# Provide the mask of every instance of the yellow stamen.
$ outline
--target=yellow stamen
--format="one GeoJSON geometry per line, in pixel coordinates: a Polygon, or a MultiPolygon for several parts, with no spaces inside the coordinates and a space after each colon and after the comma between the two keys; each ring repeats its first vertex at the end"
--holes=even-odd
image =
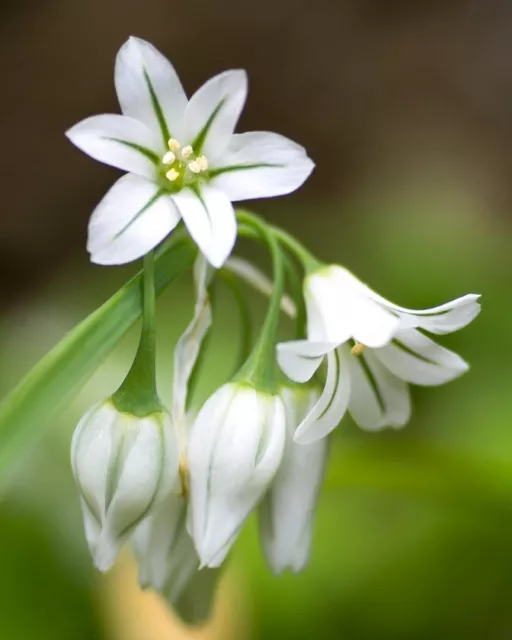
{"type": "Polygon", "coordinates": [[[185,498],[187,497],[189,492],[188,467],[187,461],[184,455],[180,456],[179,467],[179,475],[181,487],[181,496],[185,498]]]}
{"type": "Polygon", "coordinates": [[[206,171],[208,168],[208,162],[207,158],[203,155],[198,157],[197,156],[196,162],[199,164],[201,171],[206,171]]]}
{"type": "Polygon", "coordinates": [[[174,152],[180,149],[181,145],[178,140],[174,139],[175,138],[170,138],[168,142],[169,151],[174,152]]]}
{"type": "Polygon", "coordinates": [[[359,356],[361,356],[363,352],[366,348],[366,345],[358,342],[352,347],[351,351],[352,355],[359,356]]]}
{"type": "Polygon", "coordinates": [[[183,148],[181,153],[182,157],[186,159],[192,155],[193,153],[193,148],[189,145],[188,145],[183,148]]]}
{"type": "Polygon", "coordinates": [[[167,179],[172,182],[176,180],[179,176],[179,172],[174,169],[170,169],[166,174],[167,179]]]}
{"type": "Polygon", "coordinates": [[[197,174],[201,172],[201,167],[198,161],[196,160],[192,161],[188,164],[188,167],[192,172],[197,174]]]}
{"type": "Polygon", "coordinates": [[[163,157],[162,162],[166,165],[172,165],[175,161],[176,157],[174,153],[172,151],[168,151],[163,157]]]}

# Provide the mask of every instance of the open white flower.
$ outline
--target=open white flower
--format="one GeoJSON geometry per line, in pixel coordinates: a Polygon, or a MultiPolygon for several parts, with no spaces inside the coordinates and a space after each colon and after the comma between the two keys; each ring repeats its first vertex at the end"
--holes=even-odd
{"type": "Polygon", "coordinates": [[[470,294],[440,306],[424,310],[411,310],[397,306],[378,295],[344,268],[330,265],[306,277],[304,285],[308,319],[308,339],[278,344],[277,355],[281,369],[294,381],[303,382],[311,379],[324,359],[327,358],[327,377],[322,396],[296,431],[295,438],[300,443],[312,442],[324,436],[337,426],[348,408],[357,425],[365,429],[374,430],[388,426],[401,427],[409,420],[411,408],[407,383],[428,386],[440,385],[460,375],[468,369],[467,363],[456,354],[440,346],[424,335],[423,331],[435,334],[447,334],[462,328],[471,322],[479,313],[478,295],[470,294]]]}
{"type": "Polygon", "coordinates": [[[288,568],[296,572],[301,571],[308,562],[310,551],[316,505],[324,477],[328,450],[328,439],[324,438],[307,445],[297,444],[293,439],[296,428],[318,400],[319,392],[315,387],[287,387],[281,388],[280,395],[285,406],[286,418],[286,441],[284,454],[276,476],[259,508],[259,523],[261,544],[267,560],[274,573],[279,574],[288,568]]]}
{"type": "Polygon", "coordinates": [[[232,201],[283,195],[297,189],[307,178],[314,166],[302,147],[277,134],[265,132],[233,134],[246,99],[248,78],[243,70],[226,71],[208,81],[188,100],[172,64],[148,42],[132,37],[120,48],[115,65],[115,86],[123,115],[102,115],[90,117],[71,128],[66,134],[74,144],[93,158],[129,173],[117,181],[93,213],[89,227],[88,248],[92,261],[101,264],[122,264],[139,258],[160,243],[183,218],[191,236],[213,266],[220,267],[229,255],[236,239],[236,222],[232,201]]]}

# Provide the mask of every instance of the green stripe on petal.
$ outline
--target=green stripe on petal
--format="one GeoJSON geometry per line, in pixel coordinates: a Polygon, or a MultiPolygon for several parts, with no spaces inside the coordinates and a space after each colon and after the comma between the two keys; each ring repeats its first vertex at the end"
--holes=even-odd
{"type": "Polygon", "coordinates": [[[160,159],[158,155],[149,149],[135,143],[124,140],[118,138],[108,137],[103,137],[103,139],[111,141],[116,142],[137,151],[146,157],[152,162],[156,165],[159,165],[160,159]]]}
{"type": "Polygon", "coordinates": [[[118,239],[122,234],[126,232],[135,221],[144,213],[161,197],[166,193],[165,189],[159,189],[144,205],[133,217],[120,231],[116,233],[112,240],[118,239]]]}
{"type": "Polygon", "coordinates": [[[217,105],[209,117],[207,121],[192,143],[191,145],[196,155],[200,155],[206,140],[208,133],[219,114],[222,108],[225,104],[228,99],[224,98],[217,105]]]}
{"type": "Polygon", "coordinates": [[[153,108],[158,121],[165,146],[167,146],[168,141],[171,137],[170,133],[163,111],[152,83],[148,72],[144,68],[144,78],[146,82],[150,95],[153,108]]]}
{"type": "Polygon", "coordinates": [[[267,168],[283,168],[286,166],[282,164],[262,163],[255,163],[251,164],[232,165],[215,169],[209,171],[210,178],[214,178],[226,173],[230,173],[240,171],[244,171],[256,169],[267,168]]]}
{"type": "Polygon", "coordinates": [[[365,359],[364,354],[360,356],[351,356],[353,357],[357,357],[368,380],[376,397],[378,403],[381,410],[384,415],[386,414],[386,406],[381,392],[378,385],[376,378],[365,359]]]}

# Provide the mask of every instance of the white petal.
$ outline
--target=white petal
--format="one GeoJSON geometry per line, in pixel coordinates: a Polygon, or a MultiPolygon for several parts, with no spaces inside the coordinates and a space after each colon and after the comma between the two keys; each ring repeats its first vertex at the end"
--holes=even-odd
{"type": "Polygon", "coordinates": [[[202,343],[212,323],[212,314],[210,300],[208,292],[208,286],[211,280],[213,270],[206,261],[203,256],[199,255],[194,266],[194,275],[196,290],[196,301],[193,318],[179,339],[175,348],[174,359],[173,406],[173,419],[176,424],[182,424],[185,418],[188,387],[189,380],[200,352],[202,343]]]}
{"type": "Polygon", "coordinates": [[[234,135],[229,146],[213,165],[210,174],[213,178],[213,185],[225,191],[231,200],[235,201],[284,195],[296,190],[304,183],[314,168],[314,164],[307,156],[304,148],[281,135],[267,132],[252,132],[234,135]]]}
{"type": "Polygon", "coordinates": [[[137,174],[151,179],[156,176],[158,163],[160,159],[160,143],[151,130],[144,124],[131,118],[119,115],[105,114],[88,118],[78,123],[67,131],[66,135],[73,144],[94,159],[125,171],[137,174]]]}
{"type": "Polygon", "coordinates": [[[363,429],[374,431],[387,426],[399,427],[404,425],[409,419],[411,410],[409,393],[407,385],[388,371],[378,360],[374,352],[367,349],[361,357],[351,355],[349,362],[351,381],[351,393],[349,403],[349,410],[356,424],[363,429]]]}
{"type": "Polygon", "coordinates": [[[314,342],[307,340],[297,340],[278,344],[276,350],[276,356],[279,366],[284,373],[293,381],[303,383],[310,380],[322,362],[323,358],[337,346],[329,343],[319,342],[314,342]]]}
{"type": "Polygon", "coordinates": [[[128,263],[143,256],[157,245],[173,230],[180,220],[179,214],[170,198],[162,193],[154,183],[144,178],[129,174],[118,180],[95,209],[90,220],[87,247],[91,255],[91,260],[97,264],[112,265],[128,263]]]}
{"type": "MultiPolygon", "coordinates": [[[[273,282],[266,274],[249,261],[238,257],[232,257],[227,260],[224,267],[228,270],[247,282],[255,289],[264,295],[271,297],[273,286],[273,282]]],[[[296,309],[294,301],[285,293],[281,301],[281,310],[291,318],[296,318],[296,309]]]]}
{"type": "Polygon", "coordinates": [[[367,288],[367,293],[374,300],[390,309],[399,313],[401,318],[400,328],[416,327],[421,328],[435,334],[447,334],[458,330],[468,325],[480,312],[479,294],[469,294],[433,308],[420,310],[408,309],[394,304],[367,288]]]}
{"type": "Polygon", "coordinates": [[[427,386],[434,386],[442,384],[455,378],[468,370],[468,364],[455,353],[441,346],[414,329],[408,329],[397,334],[396,343],[388,345],[381,349],[375,350],[375,354],[384,365],[396,376],[410,383],[427,386]],[[406,349],[401,348],[399,344],[404,345],[406,349]]]}
{"type": "Polygon", "coordinates": [[[222,388],[207,401],[201,410],[191,430],[188,450],[191,486],[191,501],[189,530],[194,540],[199,555],[204,566],[217,566],[224,558],[250,513],[262,497],[276,472],[282,457],[285,435],[284,407],[278,397],[263,394],[250,387],[230,384],[222,388]]]}
{"type": "Polygon", "coordinates": [[[118,97],[123,113],[144,123],[157,135],[163,148],[171,137],[180,139],[185,110],[187,105],[187,99],[179,79],[171,63],[151,44],[138,38],[130,37],[118,52],[115,69],[115,84],[118,97]]]}
{"type": "Polygon", "coordinates": [[[196,155],[205,155],[211,164],[223,152],[229,143],[245,103],[247,92],[247,76],[244,70],[234,70],[224,72],[207,81],[192,97],[187,107],[185,115],[185,131],[183,135],[184,142],[192,146],[196,155]]]}
{"type": "Polygon", "coordinates": [[[365,345],[372,347],[379,347],[389,342],[399,325],[399,318],[368,297],[364,285],[346,269],[338,266],[330,266],[307,277],[304,284],[308,316],[308,338],[341,344],[351,337],[365,345]]]}
{"type": "Polygon", "coordinates": [[[296,572],[304,569],[309,557],[316,504],[324,476],[328,446],[328,438],[306,445],[298,444],[293,441],[295,429],[305,415],[318,398],[318,393],[297,389],[284,388],[281,393],[286,409],[287,440],[282,461],[270,489],[259,508],[260,538],[266,557],[273,571],[278,574],[288,567],[296,572]]]}
{"type": "Polygon", "coordinates": [[[187,188],[174,195],[173,199],[180,212],[186,226],[190,234],[203,254],[214,268],[220,268],[229,256],[236,240],[237,228],[236,217],[231,203],[222,191],[203,185],[197,193],[187,188]]]}
{"type": "Polygon", "coordinates": [[[350,393],[350,377],[346,361],[349,356],[340,348],[327,354],[327,378],[323,392],[319,400],[296,430],[294,440],[299,443],[304,445],[312,443],[324,437],[338,426],[346,411],[348,405],[350,393]]]}

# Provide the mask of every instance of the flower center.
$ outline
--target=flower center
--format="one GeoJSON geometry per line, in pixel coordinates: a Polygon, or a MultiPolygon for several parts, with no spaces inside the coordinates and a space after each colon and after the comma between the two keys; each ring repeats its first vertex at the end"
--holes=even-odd
{"type": "Polygon", "coordinates": [[[203,155],[196,156],[192,147],[189,145],[182,147],[179,141],[174,138],[170,138],[168,142],[169,151],[166,152],[162,158],[163,172],[167,181],[174,184],[181,186],[195,176],[208,170],[208,159],[203,155]]]}

